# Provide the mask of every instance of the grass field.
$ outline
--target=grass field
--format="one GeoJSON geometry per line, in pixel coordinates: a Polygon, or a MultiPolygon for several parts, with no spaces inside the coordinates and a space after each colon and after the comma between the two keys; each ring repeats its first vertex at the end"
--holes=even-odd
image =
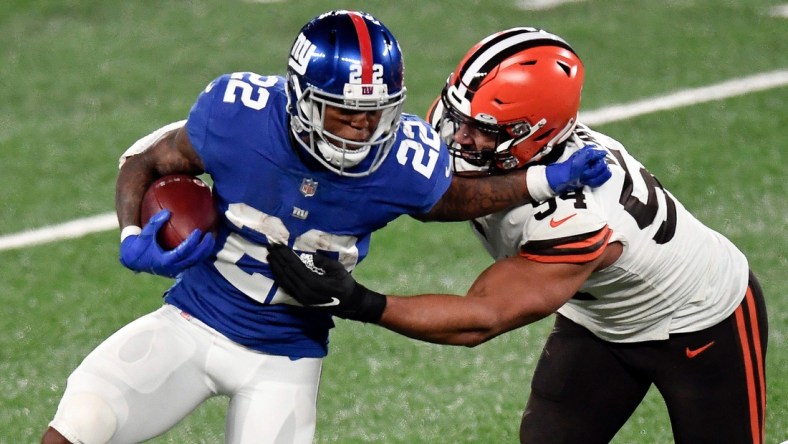
{"type": "MultiPolygon", "coordinates": [[[[284,72],[288,49],[299,27],[313,16],[331,8],[360,8],[379,16],[398,37],[405,54],[409,112],[422,114],[459,58],[476,41],[495,30],[524,25],[542,27],[565,37],[586,61],[585,111],[788,67],[788,19],[773,13],[783,0],[585,0],[538,11],[523,10],[515,0],[285,1],[195,0],[182,2],[73,0],[10,0],[0,3],[0,164],[6,189],[0,198],[0,236],[112,211],[117,156],[140,135],[185,116],[198,92],[219,73],[246,70],[267,74],[284,72]]],[[[767,443],[788,441],[788,279],[786,175],[782,170],[787,150],[788,88],[782,87],[600,125],[596,128],[619,139],[699,218],[734,241],[747,254],[768,298],[769,320],[767,443]]],[[[534,364],[552,322],[548,319],[470,349],[422,344],[374,327],[338,320],[325,366],[319,401],[317,443],[514,443],[534,364]]],[[[36,443],[53,414],[69,373],[93,347],[123,324],[159,306],[169,280],[125,271],[117,261],[117,230],[70,240],[0,252],[0,332],[0,439],[0,443],[36,443]]],[[[404,217],[375,235],[369,259],[357,269],[357,278],[380,291],[402,293],[441,290],[462,293],[489,261],[465,224],[422,224],[404,217]]],[[[221,443],[226,399],[214,399],[154,443],[221,443]]],[[[672,443],[667,413],[657,393],[651,393],[613,443],[672,443]]]]}

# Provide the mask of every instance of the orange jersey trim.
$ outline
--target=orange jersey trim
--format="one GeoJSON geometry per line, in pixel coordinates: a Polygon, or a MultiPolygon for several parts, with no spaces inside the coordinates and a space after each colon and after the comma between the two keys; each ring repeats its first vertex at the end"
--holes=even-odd
{"type": "Polygon", "coordinates": [[[596,231],[579,235],[542,241],[528,241],[521,247],[520,255],[530,260],[542,263],[567,263],[580,264],[593,261],[603,253],[613,232],[607,225],[596,231]]]}

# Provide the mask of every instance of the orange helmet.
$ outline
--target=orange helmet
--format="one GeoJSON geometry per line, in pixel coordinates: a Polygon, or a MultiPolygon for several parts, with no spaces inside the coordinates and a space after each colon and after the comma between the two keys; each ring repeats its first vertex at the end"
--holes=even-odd
{"type": "Polygon", "coordinates": [[[510,170],[542,158],[557,144],[569,138],[576,124],[584,77],[583,64],[569,44],[559,37],[539,29],[519,27],[492,34],[471,48],[448,79],[439,103],[435,103],[430,113],[438,113],[437,126],[453,154],[479,166],[485,166],[491,170],[510,170]],[[464,148],[453,141],[452,136],[463,122],[496,137],[496,149],[480,151],[464,148]]]}

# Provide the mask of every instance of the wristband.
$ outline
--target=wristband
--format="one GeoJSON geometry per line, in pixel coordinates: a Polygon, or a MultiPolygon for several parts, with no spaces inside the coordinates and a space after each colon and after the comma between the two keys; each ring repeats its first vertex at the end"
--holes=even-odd
{"type": "Polygon", "coordinates": [[[135,235],[139,235],[141,232],[141,228],[138,226],[132,225],[130,225],[123,228],[120,234],[120,239],[122,243],[128,236],[135,235]]]}
{"type": "Polygon", "coordinates": [[[378,323],[380,320],[387,304],[387,297],[380,293],[370,290],[357,282],[353,291],[353,299],[359,301],[358,307],[348,318],[367,323],[378,323]]]}
{"type": "Polygon", "coordinates": [[[535,165],[528,168],[526,175],[526,181],[527,189],[534,202],[541,202],[553,197],[555,193],[549,185],[546,174],[546,166],[542,165],[535,165]]]}

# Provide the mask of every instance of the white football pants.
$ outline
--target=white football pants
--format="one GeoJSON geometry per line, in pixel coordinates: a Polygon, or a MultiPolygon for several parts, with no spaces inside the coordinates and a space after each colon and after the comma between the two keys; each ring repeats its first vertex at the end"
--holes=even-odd
{"type": "Polygon", "coordinates": [[[88,444],[141,442],[166,432],[208,398],[218,395],[227,395],[230,399],[225,430],[225,443],[312,443],[316,419],[316,403],[322,360],[318,358],[291,359],[287,357],[267,355],[238,345],[196,319],[169,305],[165,306],[130,323],[111,336],[90,353],[68,379],[66,390],[50,425],[72,442],[88,444]]]}

